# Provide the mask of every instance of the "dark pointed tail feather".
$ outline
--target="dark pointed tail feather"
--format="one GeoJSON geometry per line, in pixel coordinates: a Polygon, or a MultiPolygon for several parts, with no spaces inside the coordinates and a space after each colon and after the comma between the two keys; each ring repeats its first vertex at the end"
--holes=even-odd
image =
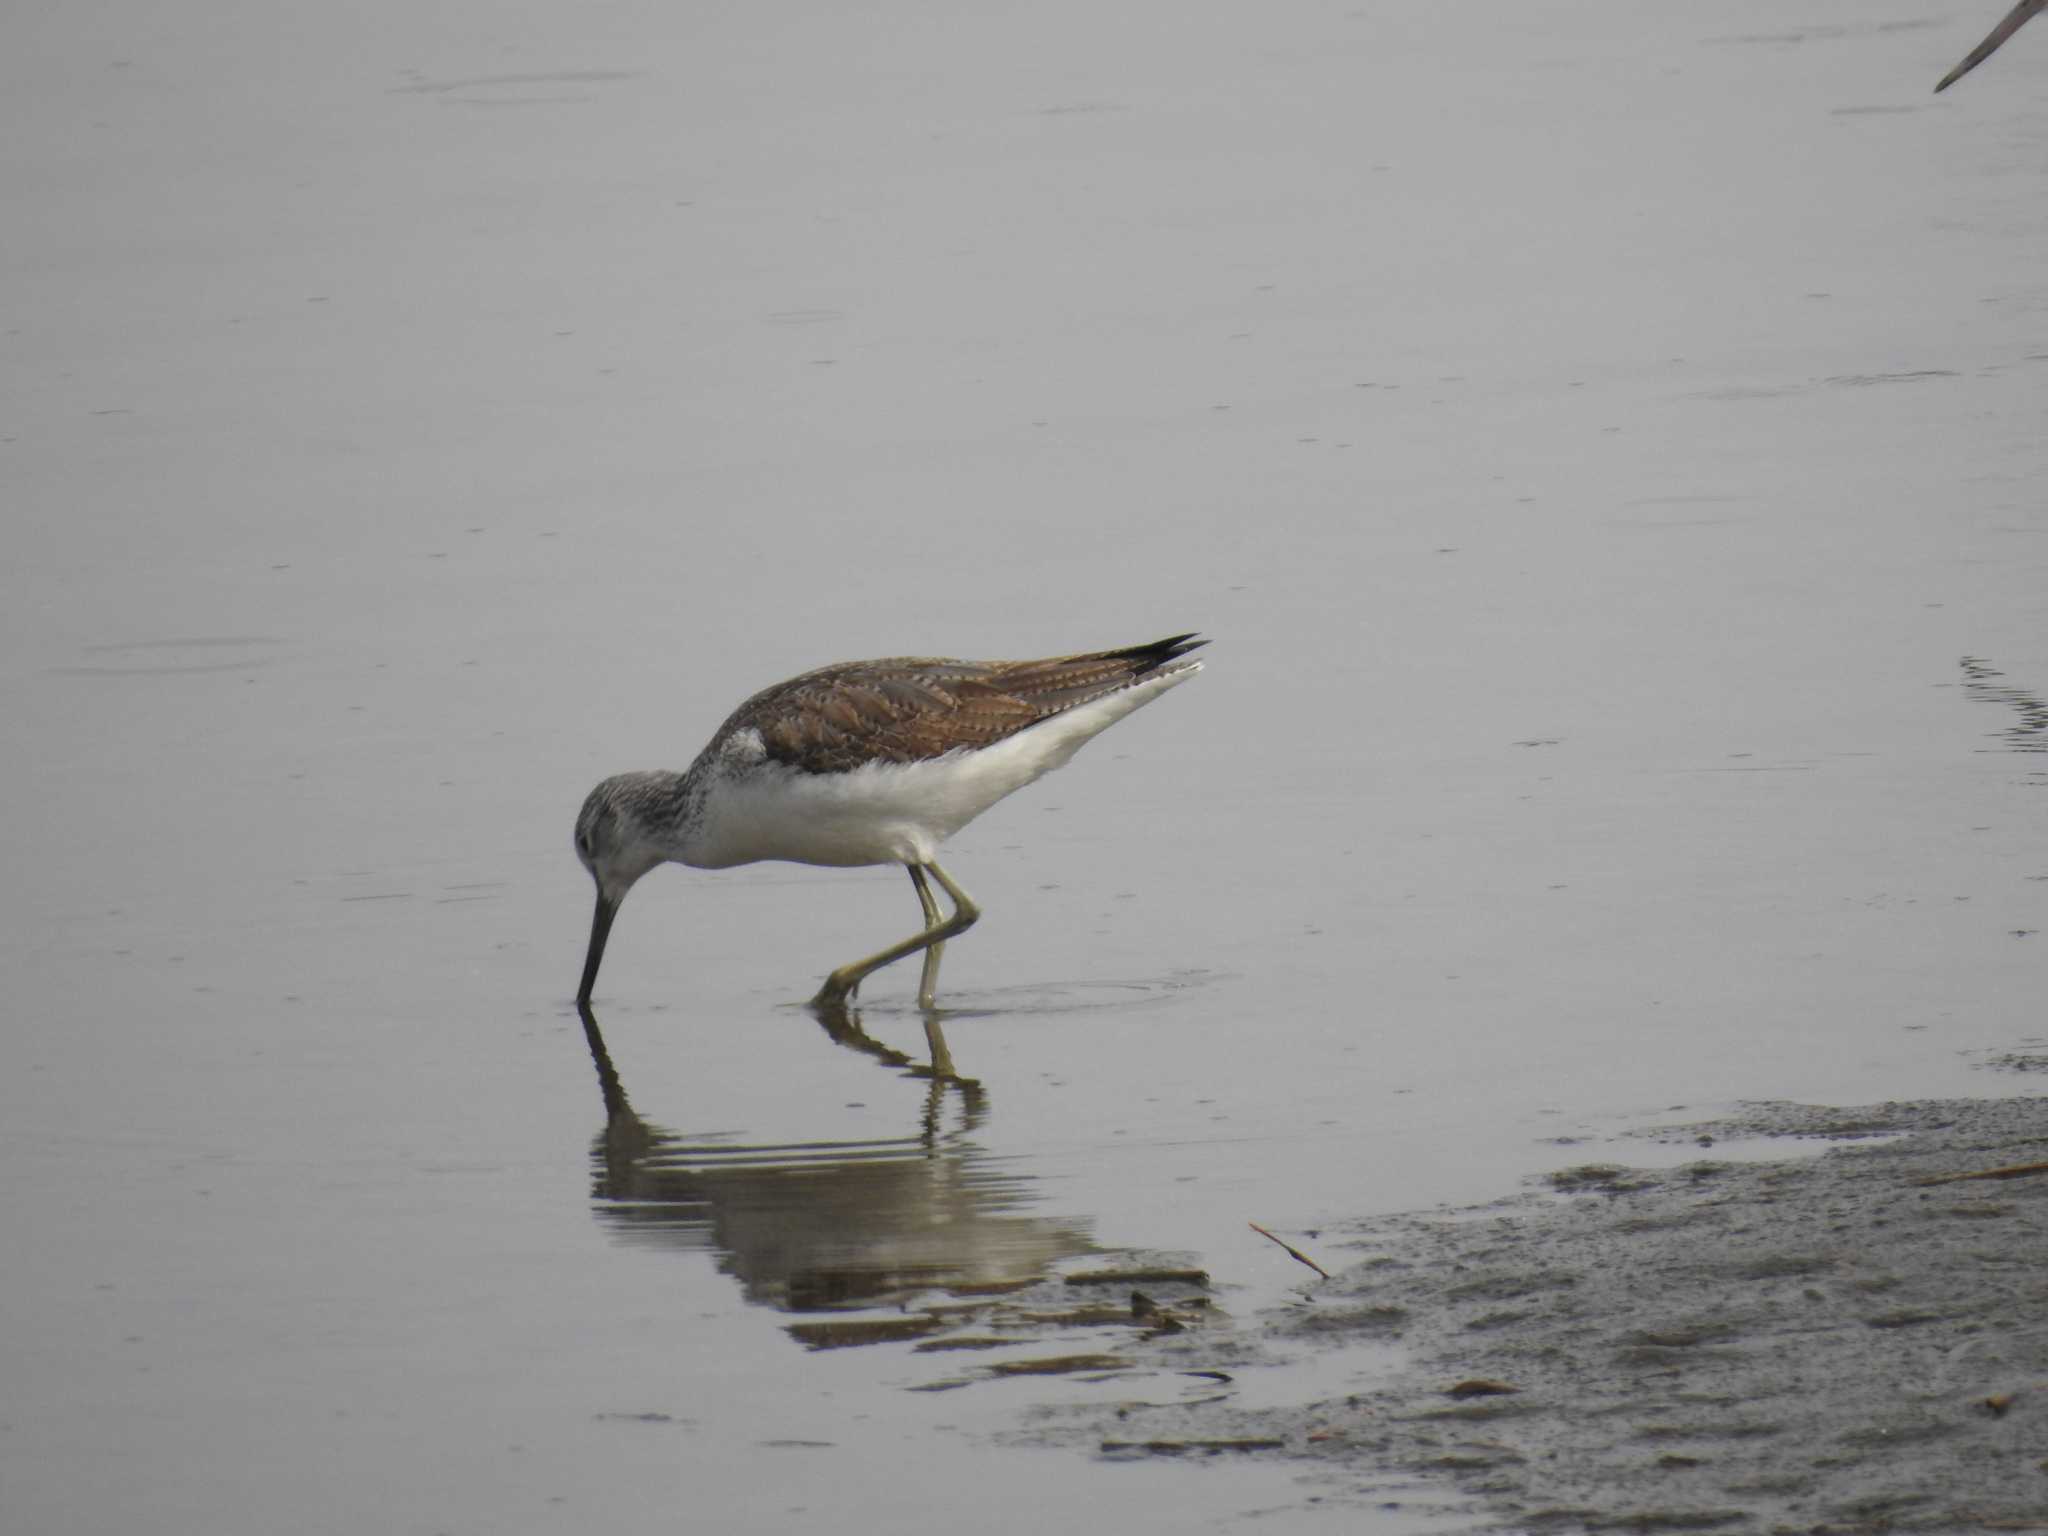
{"type": "Polygon", "coordinates": [[[1147,676],[1180,656],[1206,645],[1210,642],[1193,631],[1144,644],[1102,653],[1103,659],[1127,660],[1136,663],[1133,673],[1134,678],[1147,676]]]}

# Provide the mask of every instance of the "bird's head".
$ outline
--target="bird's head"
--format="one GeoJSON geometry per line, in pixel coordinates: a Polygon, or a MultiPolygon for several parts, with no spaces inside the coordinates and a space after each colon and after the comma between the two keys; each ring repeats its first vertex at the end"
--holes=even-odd
{"type": "Polygon", "coordinates": [[[660,774],[628,773],[605,780],[591,791],[578,814],[575,832],[576,853],[596,884],[596,910],[577,1001],[588,1004],[612,921],[627,892],[641,876],[664,860],[645,814],[660,774]]]}

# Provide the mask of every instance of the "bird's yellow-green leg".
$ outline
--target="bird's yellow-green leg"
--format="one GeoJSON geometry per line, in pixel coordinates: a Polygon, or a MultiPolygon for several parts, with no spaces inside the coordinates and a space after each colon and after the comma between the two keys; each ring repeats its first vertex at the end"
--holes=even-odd
{"type": "MultiPolygon", "coordinates": [[[[956,1073],[935,1007],[935,987],[944,941],[932,942],[925,950],[919,990],[919,1004],[923,1013],[932,1070],[935,1078],[948,1079],[955,1077],[956,1073]]],[[[923,870],[914,864],[908,870],[925,915],[927,932],[942,926],[942,917],[923,870]]]]}
{"type": "MultiPolygon", "coordinates": [[[[935,1005],[935,985],[945,944],[941,939],[925,948],[918,997],[920,1008],[930,1011],[935,1005]]],[[[907,868],[924,913],[926,933],[943,926],[942,916],[922,868],[910,864],[907,868]]]]}
{"type": "MultiPolygon", "coordinates": [[[[929,920],[937,917],[937,908],[921,878],[925,873],[936,879],[956,906],[951,917],[871,956],[832,971],[813,1001],[816,1006],[843,1007],[867,975],[912,953],[931,950],[970,928],[981,914],[977,905],[935,862],[909,866],[929,920]]],[[[929,962],[920,992],[920,1004],[931,1007],[929,991],[936,978],[936,962],[929,962]]]]}
{"type": "MultiPolygon", "coordinates": [[[[938,966],[937,958],[943,946],[941,939],[934,942],[927,951],[926,969],[920,992],[920,1006],[924,1010],[926,1030],[935,1070],[949,1078],[955,1076],[948,1048],[941,1031],[935,1007],[935,985],[938,966]]],[[[956,907],[950,926],[953,932],[963,932],[979,918],[980,910],[971,897],[934,862],[924,867],[939,882],[956,907]]],[[[921,887],[921,895],[929,901],[929,893],[921,887]]],[[[929,911],[936,914],[935,901],[929,911]]]]}

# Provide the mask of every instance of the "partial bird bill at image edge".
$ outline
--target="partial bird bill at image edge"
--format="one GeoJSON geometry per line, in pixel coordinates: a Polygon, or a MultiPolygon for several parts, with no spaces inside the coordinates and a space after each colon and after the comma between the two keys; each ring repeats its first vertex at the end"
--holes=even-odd
{"type": "Polygon", "coordinates": [[[2028,20],[2048,6],[2048,0],[2021,0],[2001,20],[1997,25],[1962,61],[1936,84],[1934,91],[1940,93],[1969,73],[1993,54],[2028,20]]]}

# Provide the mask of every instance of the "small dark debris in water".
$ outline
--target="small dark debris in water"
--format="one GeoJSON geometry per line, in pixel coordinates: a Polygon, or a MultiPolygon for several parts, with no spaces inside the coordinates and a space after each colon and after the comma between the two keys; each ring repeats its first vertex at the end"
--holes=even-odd
{"type": "Polygon", "coordinates": [[[2010,1409],[2015,1399],[2014,1393],[2001,1393],[1986,1397],[1983,1401],[1984,1408],[1994,1417],[2003,1417],[2010,1409]]]}
{"type": "Polygon", "coordinates": [[[815,1350],[860,1346],[918,1338],[947,1326],[945,1319],[928,1315],[911,1315],[902,1317],[850,1319],[789,1324],[786,1331],[807,1348],[815,1350]]]}
{"type": "Polygon", "coordinates": [[[1136,1454],[1173,1456],[1191,1453],[1212,1454],[1282,1449],[1286,1442],[1280,1438],[1237,1437],[1224,1439],[1127,1441],[1105,1440],[1100,1444],[1103,1454],[1136,1454]]]}
{"type": "Polygon", "coordinates": [[[949,1338],[927,1340],[914,1345],[914,1351],[918,1353],[956,1351],[983,1350],[1015,1346],[1020,1341],[1014,1338],[963,1335],[949,1338]]]}
{"type": "Polygon", "coordinates": [[[655,1424],[676,1424],[691,1425],[694,1421],[680,1418],[664,1412],[650,1411],[646,1412],[599,1412],[592,1417],[598,1422],[621,1422],[655,1424]]]}
{"type": "Polygon", "coordinates": [[[1179,1374],[1194,1378],[1211,1380],[1221,1383],[1230,1383],[1234,1381],[1234,1377],[1230,1373],[1220,1370],[1204,1369],[1198,1370],[1185,1371],[1179,1374]]]}
{"type": "Polygon", "coordinates": [[[1446,1395],[1458,1399],[1482,1396],[1511,1394],[1518,1393],[1521,1389],[1497,1380],[1481,1378],[1475,1378],[1459,1382],[1446,1390],[1446,1395]]]}
{"type": "Polygon", "coordinates": [[[1128,1368],[1128,1363],[1119,1357],[1106,1354],[1077,1354],[1073,1355],[1026,1360],[995,1362],[989,1368],[994,1374],[1005,1376],[1056,1375],[1088,1371],[1121,1370],[1128,1368]]]}
{"type": "Polygon", "coordinates": [[[1154,1269],[1108,1270],[1078,1272],[1064,1276],[1064,1283],[1070,1286],[1161,1284],[1183,1284],[1205,1287],[1209,1284],[1209,1273],[1200,1269],[1154,1269]]]}
{"type": "Polygon", "coordinates": [[[837,1443],[828,1441],[803,1439],[770,1439],[756,1442],[762,1448],[793,1449],[834,1448],[837,1443]]]}
{"type": "Polygon", "coordinates": [[[1657,1457],[1656,1465],[1670,1469],[1682,1469],[1698,1467],[1703,1464],[1703,1459],[1696,1457],[1668,1453],[1657,1457]]]}

